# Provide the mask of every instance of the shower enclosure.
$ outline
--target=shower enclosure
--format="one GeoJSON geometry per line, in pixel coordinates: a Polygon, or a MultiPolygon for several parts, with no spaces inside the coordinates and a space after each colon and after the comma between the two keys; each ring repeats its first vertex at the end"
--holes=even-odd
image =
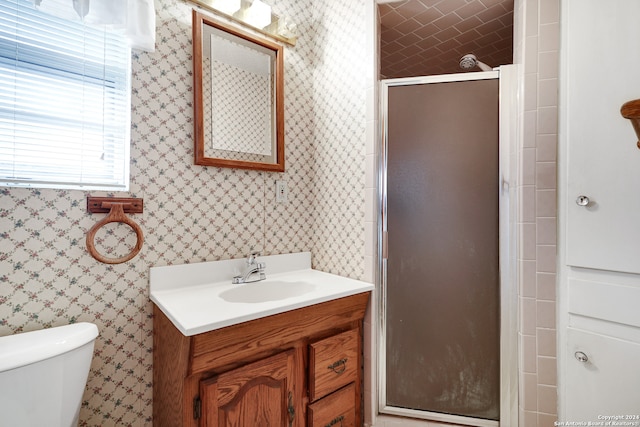
{"type": "Polygon", "coordinates": [[[517,391],[515,297],[511,232],[508,169],[508,151],[505,146],[508,130],[505,126],[506,82],[500,80],[510,73],[507,66],[498,71],[483,72],[416,78],[384,80],[381,87],[384,133],[380,169],[381,186],[379,233],[380,245],[381,319],[380,372],[381,381],[380,412],[475,426],[488,426],[516,425],[517,391]]]}

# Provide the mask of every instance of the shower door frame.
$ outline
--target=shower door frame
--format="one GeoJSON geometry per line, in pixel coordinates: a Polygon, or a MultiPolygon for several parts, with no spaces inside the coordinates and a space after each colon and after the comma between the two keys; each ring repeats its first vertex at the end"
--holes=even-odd
{"type": "Polygon", "coordinates": [[[379,338],[377,347],[378,361],[378,413],[481,427],[518,426],[518,324],[516,228],[517,199],[516,195],[517,181],[517,153],[516,146],[519,130],[519,108],[517,96],[518,65],[506,65],[491,71],[380,80],[380,117],[381,123],[380,148],[378,152],[377,178],[378,182],[377,213],[377,257],[376,280],[379,290],[378,313],[379,338]],[[499,217],[500,317],[500,421],[486,420],[471,417],[389,406],[386,402],[386,343],[387,245],[386,241],[387,223],[388,91],[390,87],[480,80],[499,79],[499,217]]]}

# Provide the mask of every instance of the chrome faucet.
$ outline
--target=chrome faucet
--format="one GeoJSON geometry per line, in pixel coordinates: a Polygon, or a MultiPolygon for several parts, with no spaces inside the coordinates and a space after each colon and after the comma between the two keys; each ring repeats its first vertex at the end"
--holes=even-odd
{"type": "Polygon", "coordinates": [[[260,281],[266,279],[265,271],[266,265],[264,262],[258,262],[257,257],[261,255],[258,251],[254,253],[251,253],[246,261],[247,266],[245,272],[241,275],[233,277],[232,284],[238,284],[247,283],[260,281]]]}

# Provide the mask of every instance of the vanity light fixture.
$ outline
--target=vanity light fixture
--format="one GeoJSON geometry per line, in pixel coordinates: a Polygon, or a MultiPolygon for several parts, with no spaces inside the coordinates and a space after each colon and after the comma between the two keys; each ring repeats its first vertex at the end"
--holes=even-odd
{"type": "Polygon", "coordinates": [[[244,21],[250,25],[261,29],[271,24],[271,7],[265,3],[260,0],[254,0],[251,6],[245,11],[244,16],[244,21]]]}
{"type": "Polygon", "coordinates": [[[185,0],[194,4],[201,8],[218,14],[225,19],[242,25],[250,29],[254,32],[265,35],[291,46],[295,46],[297,39],[297,25],[287,16],[279,16],[273,13],[271,7],[262,0],[185,0]]]}
{"type": "Polygon", "coordinates": [[[241,0],[212,0],[211,6],[219,11],[228,15],[232,15],[236,12],[241,8],[241,0]]]}

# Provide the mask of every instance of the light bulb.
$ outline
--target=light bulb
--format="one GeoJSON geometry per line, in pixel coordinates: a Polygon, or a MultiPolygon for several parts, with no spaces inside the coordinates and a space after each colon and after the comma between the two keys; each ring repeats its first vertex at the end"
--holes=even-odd
{"type": "Polygon", "coordinates": [[[257,28],[261,29],[271,24],[271,7],[265,3],[259,0],[254,0],[252,4],[246,11],[244,17],[244,21],[249,24],[257,28]]]}
{"type": "Polygon", "coordinates": [[[212,0],[212,7],[228,15],[232,15],[241,8],[241,0],[212,0]]]}

